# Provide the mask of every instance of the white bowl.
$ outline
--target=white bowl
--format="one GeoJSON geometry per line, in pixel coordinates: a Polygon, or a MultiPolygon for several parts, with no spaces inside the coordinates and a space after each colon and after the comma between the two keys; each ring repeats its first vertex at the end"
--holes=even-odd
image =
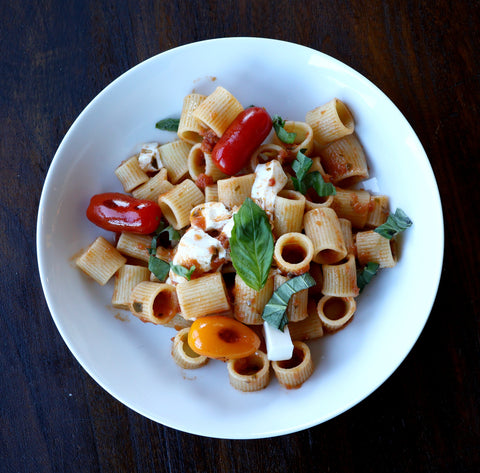
{"type": "Polygon", "coordinates": [[[68,347],[87,372],[114,397],[137,412],[155,421],[182,431],[218,438],[259,438],[291,433],[323,422],[351,408],[371,393],[389,377],[408,354],[424,327],[436,295],[443,260],[443,224],[440,198],[433,173],[421,144],[406,119],[389,99],[368,80],[341,62],[309,48],[275,40],[252,38],[226,38],[190,44],[162,53],[129,70],[106,88],[83,111],[63,139],[49,169],[39,207],[37,238],[38,263],[45,295],[53,318],[68,347]],[[359,298],[357,312],[352,323],[339,333],[310,343],[316,368],[313,375],[299,390],[284,390],[274,378],[266,390],[249,394],[236,391],[229,384],[226,366],[221,362],[213,362],[200,370],[184,371],[176,365],[170,356],[172,329],[147,324],[110,306],[112,283],[103,288],[91,281],[74,266],[72,257],[100,234],[106,235],[86,219],[85,211],[92,194],[123,190],[113,171],[120,162],[135,153],[141,143],[152,141],[168,142],[176,135],[155,129],[155,122],[162,118],[179,116],[184,96],[194,90],[209,94],[219,84],[229,90],[246,106],[253,104],[265,107],[271,115],[278,114],[285,119],[303,120],[307,111],[336,97],[346,102],[354,114],[357,133],[366,150],[372,176],[376,177],[380,191],[390,196],[392,210],[400,206],[415,223],[400,238],[400,259],[396,267],[380,272],[359,298]]]}

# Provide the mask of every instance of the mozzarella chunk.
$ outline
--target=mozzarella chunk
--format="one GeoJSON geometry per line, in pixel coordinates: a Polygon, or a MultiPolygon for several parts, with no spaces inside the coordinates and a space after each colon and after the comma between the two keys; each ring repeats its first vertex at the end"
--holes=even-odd
{"type": "Polygon", "coordinates": [[[374,177],[370,178],[370,179],[362,181],[359,187],[363,189],[371,192],[376,193],[380,192],[380,190],[377,179],[374,177]]]}
{"type": "Polygon", "coordinates": [[[255,171],[255,180],[251,192],[252,199],[271,217],[274,212],[275,199],[279,191],[285,186],[288,181],[288,178],[284,172],[282,167],[278,160],[273,160],[264,164],[257,164],[255,171]]]}
{"type": "Polygon", "coordinates": [[[228,221],[225,224],[222,230],[222,234],[225,235],[228,240],[230,240],[232,231],[233,229],[234,223],[233,214],[228,221]]]}
{"type": "MultiPolygon", "coordinates": [[[[171,264],[185,266],[188,270],[193,264],[195,267],[195,271],[202,273],[208,272],[220,268],[225,260],[226,252],[220,242],[206,233],[202,230],[197,228],[190,228],[182,237],[177,245],[177,249],[171,264]]],[[[186,279],[178,275],[171,270],[169,276],[173,284],[187,281],[186,279]]]]}
{"type": "Polygon", "coordinates": [[[288,325],[286,325],[283,332],[279,329],[272,326],[267,322],[264,322],[263,326],[267,350],[267,356],[270,361],[279,361],[291,359],[294,347],[289,333],[288,325]]]}
{"type": "Polygon", "coordinates": [[[214,230],[221,231],[224,227],[231,217],[231,213],[222,202],[205,202],[193,208],[190,215],[190,220],[192,227],[198,228],[206,231],[210,231],[214,230]]]}
{"type": "Polygon", "coordinates": [[[160,157],[159,148],[159,144],[155,142],[150,143],[142,144],[142,148],[138,157],[138,162],[141,169],[146,172],[150,171],[155,172],[163,167],[160,157]]]}

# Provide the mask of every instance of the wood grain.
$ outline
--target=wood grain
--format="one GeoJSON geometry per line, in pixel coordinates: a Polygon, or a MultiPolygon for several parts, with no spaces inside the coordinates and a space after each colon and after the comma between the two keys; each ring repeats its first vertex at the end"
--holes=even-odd
{"type": "Polygon", "coordinates": [[[0,472],[272,472],[295,471],[376,472],[472,472],[480,470],[480,293],[478,269],[480,265],[479,169],[480,49],[480,1],[397,1],[391,0],[314,2],[286,1],[157,1],[75,0],[64,2],[50,0],[14,2],[0,1],[0,68],[2,83],[0,90],[0,229],[1,314],[0,319],[0,472]],[[440,189],[444,210],[446,246],[442,281],[429,321],[412,352],[387,382],[356,407],[320,426],[282,437],[247,441],[216,440],[182,433],[147,420],[116,401],[87,375],[69,352],[52,321],[43,296],[36,265],[35,243],[37,208],[46,173],[59,143],[79,113],[104,87],[129,68],[158,53],[189,42],[224,36],[261,36],[287,40],[315,48],[350,65],[378,85],[404,113],[426,149],[440,189]]]}

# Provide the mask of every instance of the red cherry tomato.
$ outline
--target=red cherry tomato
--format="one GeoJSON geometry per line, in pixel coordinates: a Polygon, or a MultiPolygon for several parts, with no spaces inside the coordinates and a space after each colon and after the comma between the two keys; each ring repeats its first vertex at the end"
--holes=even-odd
{"type": "Polygon", "coordinates": [[[239,172],[247,163],[253,153],[268,135],[272,127],[272,121],[265,109],[258,107],[249,107],[239,114],[227,129],[213,149],[212,154],[212,158],[221,171],[228,175],[233,175],[239,172]]]}
{"type": "Polygon", "coordinates": [[[98,226],[106,230],[117,232],[122,232],[124,231],[143,234],[149,234],[154,232],[158,228],[162,214],[159,206],[153,201],[135,199],[131,196],[119,193],[105,193],[96,195],[92,197],[86,213],[88,219],[98,226]]]}

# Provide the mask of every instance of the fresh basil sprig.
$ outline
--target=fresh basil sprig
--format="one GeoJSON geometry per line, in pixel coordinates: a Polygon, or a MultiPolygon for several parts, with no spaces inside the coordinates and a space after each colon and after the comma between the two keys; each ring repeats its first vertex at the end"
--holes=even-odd
{"type": "Polygon", "coordinates": [[[192,275],[196,268],[193,264],[189,270],[183,266],[179,265],[175,265],[167,262],[153,255],[151,255],[149,259],[148,268],[155,276],[158,279],[162,282],[164,282],[168,276],[170,269],[178,275],[190,280],[192,275]]]}
{"type": "Polygon", "coordinates": [[[320,197],[337,194],[333,184],[329,182],[325,182],[319,171],[308,172],[314,162],[304,154],[305,149],[298,151],[295,161],[292,164],[292,169],[296,172],[296,177],[291,176],[295,189],[305,195],[310,188],[313,188],[320,197]]]}
{"type": "Polygon", "coordinates": [[[268,217],[263,209],[261,209],[252,199],[247,198],[234,216],[234,225],[232,231],[230,242],[230,248],[232,263],[237,273],[248,286],[259,292],[264,286],[267,280],[272,262],[274,249],[274,244],[272,232],[268,217]]]}
{"type": "Polygon", "coordinates": [[[373,230],[378,233],[384,237],[388,239],[392,238],[397,234],[405,230],[413,224],[412,220],[411,220],[401,208],[397,208],[394,214],[389,215],[386,222],[373,230]]]}
{"type": "Polygon", "coordinates": [[[164,222],[161,222],[159,226],[155,232],[152,238],[151,246],[149,250],[150,255],[156,255],[157,243],[158,237],[164,232],[168,232],[169,240],[172,241],[179,241],[182,235],[170,225],[166,227],[165,226],[164,222]]]}
{"type": "Polygon", "coordinates": [[[192,265],[189,270],[185,267],[180,265],[175,265],[171,263],[170,262],[170,267],[174,273],[187,279],[187,280],[191,280],[191,277],[196,268],[195,265],[192,265]]]}
{"type": "Polygon", "coordinates": [[[150,255],[148,265],[148,269],[154,274],[156,278],[163,282],[165,281],[169,273],[170,269],[170,264],[164,261],[153,255],[150,255]]]}
{"type": "Polygon", "coordinates": [[[379,268],[379,264],[374,262],[368,262],[362,270],[358,272],[357,277],[357,285],[361,293],[364,288],[371,280],[376,274],[379,268]]]}
{"type": "Polygon", "coordinates": [[[305,273],[300,276],[295,277],[282,284],[273,294],[270,300],[266,305],[262,314],[262,318],[270,325],[283,331],[285,326],[288,322],[286,314],[287,307],[291,297],[296,293],[300,291],[314,286],[316,283],[315,279],[308,273],[305,273]]]}
{"type": "Polygon", "coordinates": [[[170,118],[169,118],[158,121],[155,126],[158,129],[166,131],[177,132],[180,120],[181,119],[170,118]]]}
{"type": "Polygon", "coordinates": [[[283,143],[290,144],[294,143],[296,137],[296,133],[292,132],[287,132],[284,127],[286,122],[278,115],[274,115],[272,119],[273,128],[277,136],[283,143]]]}
{"type": "Polygon", "coordinates": [[[159,237],[163,232],[167,232],[171,241],[179,241],[181,236],[179,232],[169,225],[166,228],[165,225],[162,221],[154,234],[149,250],[150,258],[149,256],[148,269],[162,282],[166,281],[170,269],[177,274],[189,280],[195,269],[195,265],[188,269],[180,265],[174,265],[156,257],[157,241],[159,237]]]}

